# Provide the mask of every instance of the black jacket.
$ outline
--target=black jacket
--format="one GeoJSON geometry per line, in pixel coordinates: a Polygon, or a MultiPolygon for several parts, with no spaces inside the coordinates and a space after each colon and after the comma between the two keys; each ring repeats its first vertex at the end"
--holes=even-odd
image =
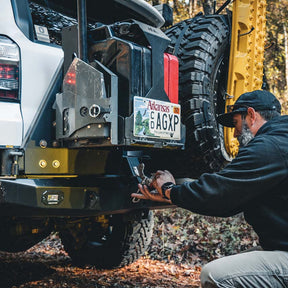
{"type": "Polygon", "coordinates": [[[259,237],[261,246],[267,250],[283,250],[288,251],[288,116],[282,116],[273,119],[264,124],[246,147],[240,148],[237,157],[220,172],[211,174],[204,174],[197,180],[193,182],[187,182],[181,185],[173,187],[171,191],[171,199],[174,204],[197,213],[205,215],[227,217],[243,211],[247,222],[251,224],[259,237]]]}

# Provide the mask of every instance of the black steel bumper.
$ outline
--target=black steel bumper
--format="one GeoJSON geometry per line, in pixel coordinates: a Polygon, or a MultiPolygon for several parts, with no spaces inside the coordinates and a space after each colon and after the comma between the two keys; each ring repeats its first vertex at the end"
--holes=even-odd
{"type": "Polygon", "coordinates": [[[91,178],[51,179],[18,179],[14,180],[8,179],[2,179],[0,182],[0,214],[15,216],[39,216],[43,215],[60,216],[89,216],[103,214],[123,213],[130,210],[141,209],[147,209],[165,208],[161,204],[143,200],[134,203],[130,195],[137,190],[137,183],[130,183],[116,176],[106,177],[91,178]]]}

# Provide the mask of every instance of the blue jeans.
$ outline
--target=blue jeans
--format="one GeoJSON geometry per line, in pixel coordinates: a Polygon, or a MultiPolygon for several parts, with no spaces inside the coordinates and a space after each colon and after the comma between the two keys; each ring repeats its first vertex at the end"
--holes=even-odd
{"type": "Polygon", "coordinates": [[[227,288],[233,287],[250,288],[278,288],[288,287],[288,252],[280,251],[253,251],[221,258],[211,262],[204,266],[201,273],[201,288],[212,288],[216,287],[227,288]]]}

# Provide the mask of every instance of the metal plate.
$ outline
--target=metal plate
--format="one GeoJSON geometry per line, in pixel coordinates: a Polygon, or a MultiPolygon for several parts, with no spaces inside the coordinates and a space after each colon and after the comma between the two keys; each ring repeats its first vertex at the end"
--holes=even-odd
{"type": "Polygon", "coordinates": [[[146,98],[135,96],[134,99],[134,129],[133,133],[135,137],[150,138],[181,140],[181,121],[180,117],[181,113],[179,104],[177,104],[146,98]]]}

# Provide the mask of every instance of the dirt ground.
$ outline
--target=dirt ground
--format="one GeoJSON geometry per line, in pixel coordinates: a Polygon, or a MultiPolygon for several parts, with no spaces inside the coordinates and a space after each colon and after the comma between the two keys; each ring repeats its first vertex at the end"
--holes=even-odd
{"type": "Polygon", "coordinates": [[[109,270],[98,270],[92,266],[88,266],[81,268],[70,265],[70,259],[64,250],[60,240],[57,235],[53,235],[48,238],[27,251],[19,253],[10,253],[0,252],[0,287],[26,288],[31,287],[64,287],[75,288],[104,287],[155,287],[159,288],[174,287],[199,287],[199,277],[201,269],[200,267],[189,266],[181,264],[166,263],[162,261],[154,260],[143,257],[136,262],[124,268],[109,270]]]}
{"type": "Polygon", "coordinates": [[[0,288],[57,287],[79,288],[112,287],[135,287],[156,288],[182,287],[193,288],[200,287],[199,280],[201,269],[205,263],[218,258],[240,252],[258,245],[257,235],[245,221],[242,215],[220,219],[215,217],[201,216],[182,209],[177,208],[157,211],[154,214],[155,223],[152,241],[146,255],[134,263],[123,268],[110,270],[97,270],[94,266],[76,267],[71,264],[71,260],[64,250],[60,239],[55,233],[25,252],[13,253],[0,252],[0,288]]]}

